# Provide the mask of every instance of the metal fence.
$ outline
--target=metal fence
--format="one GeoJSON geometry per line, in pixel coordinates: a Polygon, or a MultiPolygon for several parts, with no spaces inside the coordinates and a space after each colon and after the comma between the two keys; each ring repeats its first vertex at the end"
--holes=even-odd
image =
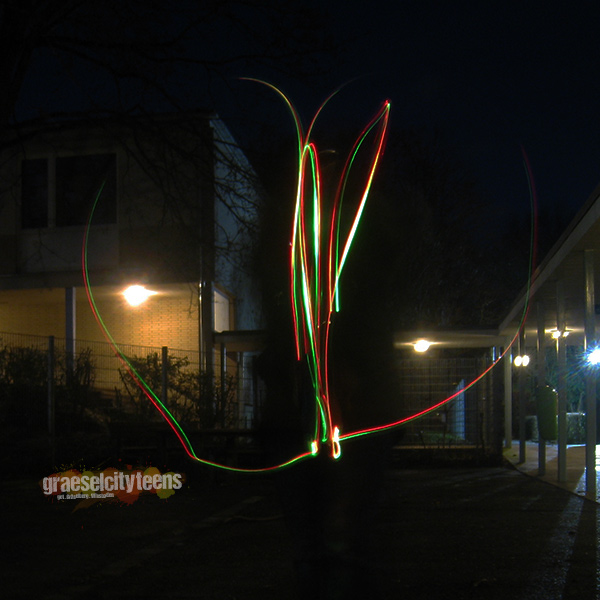
{"type": "MultiPolygon", "coordinates": [[[[0,386],[13,389],[13,398],[20,395],[17,408],[19,416],[39,428],[43,421],[52,430],[53,412],[89,412],[93,408],[97,418],[106,421],[123,419],[131,415],[151,420],[160,418],[135,382],[140,377],[177,417],[194,422],[195,428],[252,429],[256,425],[262,404],[263,387],[253,374],[253,353],[216,353],[214,366],[209,373],[201,368],[201,358],[198,351],[124,344],[119,344],[119,349],[131,365],[126,364],[110,343],[80,340],[70,343],[65,339],[0,332],[0,386]],[[42,407],[39,398],[44,396],[46,405],[42,407]],[[88,406],[80,406],[82,401],[89,401],[88,406]],[[21,391],[26,382],[28,391],[21,391]]],[[[14,411],[15,407],[6,407],[8,394],[3,394],[4,412],[14,411]]]]}
{"type": "MultiPolygon", "coordinates": [[[[109,343],[77,340],[69,347],[67,340],[37,336],[0,333],[0,410],[3,423],[53,435],[54,430],[72,432],[84,422],[99,424],[110,433],[110,438],[119,440],[119,423],[129,435],[141,428],[147,433],[165,429],[160,416],[132,379],[131,372],[109,343]]],[[[486,358],[420,358],[398,358],[396,362],[398,395],[404,418],[425,412],[421,417],[404,424],[401,445],[428,449],[475,448],[487,454],[500,453],[503,433],[501,378],[493,370],[474,385],[469,385],[490,365],[486,358]],[[450,396],[454,400],[427,411],[450,396]]],[[[249,438],[260,422],[265,389],[254,369],[255,353],[216,351],[213,368],[209,373],[202,369],[201,357],[197,351],[123,344],[118,347],[154,392],[189,432],[206,445],[211,432],[219,432],[223,444],[233,435],[237,440],[249,438]]],[[[143,437],[138,431],[136,443],[143,437]]]]}
{"type": "Polygon", "coordinates": [[[496,451],[501,443],[501,396],[496,387],[499,379],[491,372],[474,384],[470,385],[489,365],[487,358],[439,358],[420,357],[398,359],[397,366],[399,393],[406,416],[417,415],[438,404],[443,403],[435,409],[406,424],[402,444],[436,448],[464,446],[479,448],[486,451],[496,451]],[[452,396],[452,400],[446,403],[442,401],[452,396]]]}

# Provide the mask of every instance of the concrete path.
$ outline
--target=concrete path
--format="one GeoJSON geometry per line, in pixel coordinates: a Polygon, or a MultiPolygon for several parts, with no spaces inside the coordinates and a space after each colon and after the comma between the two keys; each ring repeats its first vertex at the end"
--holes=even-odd
{"type": "Polygon", "coordinates": [[[600,446],[596,446],[596,494],[588,494],[586,490],[585,463],[585,445],[572,445],[567,447],[566,462],[567,477],[563,483],[558,480],[558,448],[556,444],[546,443],[546,466],[544,475],[539,475],[539,467],[538,444],[534,442],[527,442],[525,452],[525,462],[521,463],[519,442],[513,442],[512,448],[504,450],[504,457],[516,468],[521,472],[562,488],[600,503],[600,446]]]}

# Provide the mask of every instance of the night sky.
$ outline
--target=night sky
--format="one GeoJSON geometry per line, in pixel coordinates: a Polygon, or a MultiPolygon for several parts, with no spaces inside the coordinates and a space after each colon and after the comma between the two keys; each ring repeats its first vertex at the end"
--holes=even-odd
{"type": "Polygon", "coordinates": [[[372,104],[387,96],[393,101],[393,125],[397,127],[414,126],[439,127],[455,142],[462,159],[472,166],[499,208],[529,206],[527,184],[521,156],[521,145],[529,156],[541,206],[580,207],[600,182],[600,6],[593,2],[531,2],[527,1],[445,2],[429,0],[391,2],[376,1],[356,3],[330,2],[336,34],[353,39],[339,69],[338,81],[363,76],[353,91],[372,104]]]}
{"type": "MultiPolygon", "coordinates": [[[[169,76],[173,95],[184,109],[212,104],[236,133],[243,137],[244,120],[279,119],[294,132],[284,110],[272,112],[276,102],[261,104],[251,84],[238,82],[240,76],[262,77],[279,86],[293,98],[305,120],[334,88],[347,84],[335,101],[332,127],[346,120],[354,128],[366,122],[385,98],[393,101],[392,128],[416,127],[437,128],[450,140],[461,160],[472,168],[500,215],[513,210],[529,210],[529,194],[521,154],[522,146],[530,159],[541,206],[572,212],[583,204],[600,181],[600,26],[600,6],[596,2],[458,1],[411,0],[355,2],[347,0],[328,0],[324,2],[289,2],[290,6],[307,5],[315,9],[317,17],[300,31],[315,29],[310,44],[318,69],[297,69],[274,61],[258,64],[248,60],[227,63],[217,84],[213,74],[210,100],[204,95],[205,74],[191,63],[169,76]]],[[[96,108],[111,104],[112,86],[104,86],[102,77],[75,63],[66,62],[46,50],[36,52],[17,107],[17,119],[55,111],[77,110],[92,103],[96,108]]],[[[223,21],[205,36],[195,33],[189,44],[190,56],[220,57],[252,53],[253,48],[223,21]]],[[[165,106],[148,100],[148,92],[125,81],[120,96],[162,111],[165,106]]],[[[248,10],[242,12],[251,29],[267,28],[265,19],[248,10]]]]}

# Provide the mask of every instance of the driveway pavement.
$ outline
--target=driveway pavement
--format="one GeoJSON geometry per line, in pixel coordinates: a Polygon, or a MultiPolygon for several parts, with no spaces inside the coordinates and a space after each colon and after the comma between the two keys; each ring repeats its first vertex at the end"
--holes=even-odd
{"type": "MultiPolygon", "coordinates": [[[[149,493],[129,506],[101,503],[75,510],[76,500],[49,501],[34,480],[6,481],[1,484],[2,538],[9,557],[2,562],[2,598],[52,600],[76,598],[117,600],[122,598],[280,600],[297,600],[299,596],[294,565],[294,546],[274,477],[220,474],[190,468],[185,487],[164,501],[149,493]]],[[[371,529],[373,545],[371,560],[382,598],[415,600],[496,599],[526,600],[600,599],[598,538],[600,530],[598,504],[509,467],[402,470],[390,466],[385,470],[383,488],[371,529]]],[[[311,598],[322,597],[316,588],[311,598]]]]}

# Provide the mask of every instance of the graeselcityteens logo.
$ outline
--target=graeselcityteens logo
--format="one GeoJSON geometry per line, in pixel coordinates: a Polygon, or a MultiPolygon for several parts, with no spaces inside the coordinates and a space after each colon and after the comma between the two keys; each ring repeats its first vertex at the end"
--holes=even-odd
{"type": "Polygon", "coordinates": [[[100,471],[70,469],[47,476],[40,481],[40,485],[45,496],[59,501],[68,500],[79,500],[78,508],[89,506],[99,501],[111,501],[129,505],[135,502],[142,493],[154,494],[161,499],[166,499],[173,495],[175,491],[181,489],[185,480],[185,475],[181,473],[169,472],[161,473],[157,467],[149,467],[145,469],[133,469],[123,470],[112,468],[107,468],[100,471]]]}

